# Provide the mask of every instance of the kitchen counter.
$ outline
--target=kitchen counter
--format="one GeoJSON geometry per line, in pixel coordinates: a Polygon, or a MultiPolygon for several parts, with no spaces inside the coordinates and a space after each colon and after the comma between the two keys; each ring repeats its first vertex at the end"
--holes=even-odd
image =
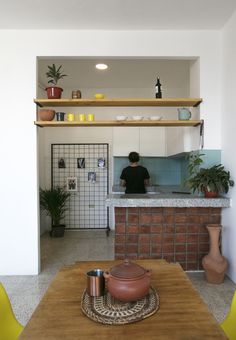
{"type": "Polygon", "coordinates": [[[230,207],[231,203],[230,198],[222,197],[212,199],[201,197],[197,195],[178,193],[163,193],[159,193],[153,194],[148,193],[146,194],[118,194],[116,193],[107,195],[105,202],[107,207],[181,207],[205,207],[226,208],[230,207]]]}
{"type": "Polygon", "coordinates": [[[148,194],[125,194],[118,185],[116,193],[111,194],[106,196],[106,206],[114,208],[115,226],[115,259],[144,259],[148,258],[161,259],[165,259],[172,262],[179,262],[184,270],[202,270],[202,259],[209,251],[209,235],[206,226],[213,224],[221,224],[221,214],[222,208],[228,208],[231,204],[231,200],[225,197],[221,197],[212,199],[202,197],[196,194],[182,193],[187,191],[177,186],[154,186],[151,191],[149,187],[147,187],[148,194]]]}

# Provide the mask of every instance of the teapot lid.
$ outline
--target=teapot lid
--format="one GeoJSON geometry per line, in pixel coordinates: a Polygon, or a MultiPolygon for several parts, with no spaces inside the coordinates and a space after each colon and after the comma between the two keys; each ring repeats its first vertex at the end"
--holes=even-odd
{"type": "Polygon", "coordinates": [[[127,259],[125,259],[123,263],[117,265],[111,268],[110,272],[112,276],[116,277],[123,278],[127,279],[136,278],[145,274],[146,272],[146,270],[142,267],[136,264],[131,262],[127,259]]]}

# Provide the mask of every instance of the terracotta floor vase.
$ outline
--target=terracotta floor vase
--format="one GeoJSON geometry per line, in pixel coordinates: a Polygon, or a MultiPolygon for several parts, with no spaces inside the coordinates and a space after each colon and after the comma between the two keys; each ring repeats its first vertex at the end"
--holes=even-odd
{"type": "Polygon", "coordinates": [[[224,276],[228,266],[228,262],[226,258],[225,257],[221,255],[219,246],[220,244],[220,235],[222,227],[220,225],[216,224],[211,224],[213,225],[207,225],[206,227],[209,233],[210,241],[210,247],[209,254],[203,257],[202,262],[203,267],[205,271],[206,278],[209,283],[219,284],[223,282],[224,280],[224,276]]]}

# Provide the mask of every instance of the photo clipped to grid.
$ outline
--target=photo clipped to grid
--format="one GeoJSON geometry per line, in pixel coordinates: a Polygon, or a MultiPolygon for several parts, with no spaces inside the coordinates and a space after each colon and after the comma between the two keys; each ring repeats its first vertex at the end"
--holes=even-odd
{"type": "Polygon", "coordinates": [[[57,186],[64,187],[70,192],[69,205],[69,209],[66,211],[64,220],[62,222],[66,225],[66,229],[105,229],[109,228],[109,222],[108,209],[105,205],[105,198],[109,191],[108,184],[108,176],[109,172],[108,165],[108,144],[51,144],[51,167],[52,183],[53,187],[57,186]]]}

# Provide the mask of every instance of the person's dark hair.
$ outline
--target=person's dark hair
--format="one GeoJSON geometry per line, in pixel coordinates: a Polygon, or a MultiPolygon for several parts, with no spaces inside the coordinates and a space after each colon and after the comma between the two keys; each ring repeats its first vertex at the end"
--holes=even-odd
{"type": "Polygon", "coordinates": [[[128,157],[130,162],[132,163],[139,162],[140,158],[138,153],[136,152],[130,152],[129,156],[128,157]]]}

